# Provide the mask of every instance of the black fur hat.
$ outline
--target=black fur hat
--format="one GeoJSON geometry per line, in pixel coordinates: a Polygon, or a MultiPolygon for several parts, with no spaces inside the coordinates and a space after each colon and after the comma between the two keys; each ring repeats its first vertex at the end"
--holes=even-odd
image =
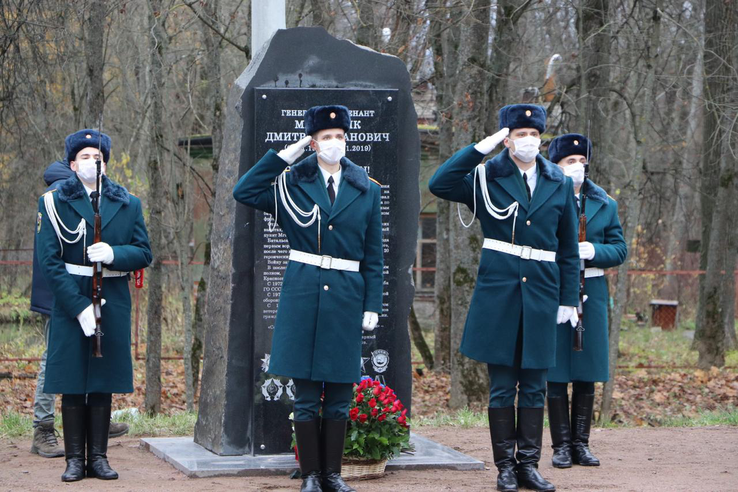
{"type": "Polygon", "coordinates": [[[111,146],[111,139],[107,134],[101,133],[97,130],[91,129],[84,129],[67,136],[65,140],[65,146],[67,162],[75,161],[79,151],[85,148],[90,147],[96,148],[100,147],[104,162],[108,163],[109,159],[111,146]]]}
{"type": "Polygon", "coordinates": [[[528,104],[517,104],[513,105],[507,105],[500,109],[499,114],[499,129],[508,127],[510,131],[520,128],[532,128],[536,129],[541,133],[545,132],[547,114],[545,109],[541,106],[528,104]]]}
{"type": "Polygon", "coordinates": [[[315,106],[308,109],[304,115],[305,126],[305,134],[312,135],[321,130],[337,128],[341,128],[347,133],[350,128],[350,114],[347,107],[340,105],[331,105],[327,106],[315,106]]]}
{"type": "Polygon", "coordinates": [[[583,135],[575,133],[571,133],[557,137],[550,142],[548,149],[549,161],[556,163],[571,155],[583,155],[589,160],[592,154],[592,145],[589,139],[583,135]]]}

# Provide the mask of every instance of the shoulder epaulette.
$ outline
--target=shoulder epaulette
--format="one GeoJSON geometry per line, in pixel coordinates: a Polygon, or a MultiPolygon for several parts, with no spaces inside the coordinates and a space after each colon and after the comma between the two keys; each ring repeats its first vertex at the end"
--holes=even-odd
{"type": "Polygon", "coordinates": [[[53,189],[48,191],[41,195],[43,196],[47,194],[52,193],[57,191],[57,189],[53,189]]]}
{"type": "Polygon", "coordinates": [[[368,179],[381,187],[383,185],[375,179],[370,177],[368,179]]]}

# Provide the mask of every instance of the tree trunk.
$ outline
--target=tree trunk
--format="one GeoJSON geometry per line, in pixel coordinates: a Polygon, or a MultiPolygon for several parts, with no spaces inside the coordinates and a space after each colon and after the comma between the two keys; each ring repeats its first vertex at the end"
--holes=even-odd
{"type": "Polygon", "coordinates": [[[84,27],[84,45],[87,79],[87,95],[83,112],[83,119],[82,126],[86,128],[97,128],[103,112],[104,102],[103,74],[105,57],[104,48],[104,34],[106,30],[106,0],[92,0],[89,6],[89,14],[84,27]]]}
{"type": "Polygon", "coordinates": [[[578,121],[578,131],[589,137],[593,144],[593,155],[590,161],[596,162],[591,168],[592,179],[605,189],[610,189],[611,180],[607,158],[610,154],[607,148],[610,141],[608,128],[610,120],[600,108],[607,108],[610,95],[609,87],[610,81],[610,51],[611,37],[609,25],[610,21],[610,11],[609,0],[584,0],[578,10],[578,21],[581,59],[580,72],[580,117],[578,121]]]}
{"type": "MultiPolygon", "coordinates": [[[[643,65],[644,80],[632,99],[628,100],[629,112],[631,117],[635,152],[632,161],[632,166],[625,169],[624,183],[621,202],[625,209],[625,219],[623,223],[624,240],[631,249],[638,225],[642,199],[642,190],[647,161],[646,157],[652,151],[655,139],[651,138],[650,124],[657,98],[656,70],[659,59],[661,40],[661,13],[663,9],[663,0],[657,0],[652,8],[641,3],[638,7],[638,15],[643,25],[649,25],[648,37],[644,36],[645,50],[643,65]]],[[[620,328],[627,299],[627,273],[636,255],[630,251],[628,260],[618,268],[618,276],[612,321],[610,325],[609,340],[609,381],[604,385],[601,412],[601,420],[606,421],[611,417],[613,395],[619,351],[620,328]]]]}
{"type": "MultiPolygon", "coordinates": [[[[480,256],[482,234],[477,220],[471,228],[465,229],[456,218],[450,221],[451,273],[451,341],[453,347],[451,365],[451,408],[459,408],[485,402],[488,398],[488,375],[485,365],[465,357],[455,348],[460,346],[466,317],[476,282],[476,274],[480,256]]],[[[474,2],[474,9],[464,13],[458,52],[459,66],[455,95],[453,148],[458,149],[483,138],[486,110],[486,95],[484,91],[486,78],[489,31],[490,0],[474,2]]]]}
{"type": "MultiPolygon", "coordinates": [[[[487,105],[490,109],[487,113],[487,119],[485,123],[485,134],[490,135],[498,131],[498,111],[507,101],[507,82],[509,78],[510,66],[512,58],[510,54],[515,52],[515,47],[520,42],[516,38],[516,24],[532,3],[528,0],[498,0],[496,8],[496,24],[490,64],[489,65],[489,78],[487,86],[487,105]]],[[[474,10],[485,10],[480,6],[474,4],[474,10]]],[[[518,97],[514,97],[512,102],[518,101],[518,97]]],[[[478,43],[487,44],[478,39],[478,43]]],[[[484,3],[489,6],[489,1],[484,3]]]]}
{"type": "Polygon", "coordinates": [[[434,364],[433,355],[423,335],[421,327],[418,321],[414,306],[411,306],[411,308],[408,320],[409,331],[414,344],[421,356],[423,363],[429,370],[433,370],[434,364]]]}
{"type": "Polygon", "coordinates": [[[356,33],[356,44],[365,46],[379,51],[379,41],[380,37],[379,29],[376,24],[375,13],[374,0],[359,0],[356,4],[356,11],[358,27],[356,33]]]}
{"type": "Polygon", "coordinates": [[[149,295],[147,311],[146,382],[145,407],[146,414],[158,414],[161,407],[161,336],[163,289],[163,281],[162,258],[166,250],[163,219],[165,192],[162,176],[162,168],[165,158],[164,121],[165,59],[168,41],[165,25],[166,17],[161,0],[148,0],[149,9],[148,24],[150,58],[149,63],[150,78],[151,110],[149,117],[149,133],[151,137],[147,173],[149,184],[148,206],[149,212],[148,230],[154,258],[148,272],[149,286],[149,295]]]}
{"type": "MultiPolygon", "coordinates": [[[[698,22],[699,30],[697,37],[699,44],[692,74],[689,110],[687,118],[687,129],[685,138],[687,153],[681,160],[681,167],[677,172],[677,183],[669,237],[668,241],[665,264],[666,271],[679,268],[678,260],[683,252],[684,241],[688,238],[690,211],[697,205],[692,188],[699,178],[692,169],[699,160],[701,151],[701,141],[698,137],[699,131],[699,123],[702,119],[703,102],[702,104],[704,66],[703,65],[704,21],[698,22]]],[[[667,276],[665,284],[660,297],[679,300],[679,281],[676,275],[667,276]]],[[[701,17],[703,8],[695,5],[696,15],[701,17]]]]}
{"type": "Polygon", "coordinates": [[[695,336],[693,346],[699,353],[698,365],[704,368],[724,366],[725,335],[722,288],[726,267],[733,262],[732,253],[728,249],[731,239],[730,214],[735,212],[727,206],[717,208],[717,204],[734,203],[736,160],[730,149],[730,141],[727,137],[734,123],[731,118],[734,112],[727,108],[737,80],[730,65],[736,45],[736,2],[707,2],[705,10],[705,43],[704,54],[705,78],[705,108],[703,138],[702,187],[702,233],[700,266],[707,271],[701,278],[699,303],[695,336]]]}
{"type": "MultiPolygon", "coordinates": [[[[211,108],[211,118],[212,154],[211,168],[212,172],[210,203],[206,228],[206,241],[204,247],[204,254],[202,274],[198,284],[193,321],[193,341],[191,358],[192,362],[193,386],[196,393],[199,384],[200,360],[204,352],[205,326],[203,322],[206,310],[207,290],[210,279],[211,245],[211,235],[213,223],[213,205],[216,197],[217,181],[220,154],[223,138],[224,115],[223,111],[224,101],[221,84],[221,52],[222,46],[220,38],[205,24],[201,23],[201,30],[205,47],[208,54],[206,61],[206,73],[202,75],[206,86],[205,92],[208,103],[207,107],[211,108]]],[[[205,15],[216,23],[219,21],[220,6],[218,0],[213,0],[202,5],[205,15]]]]}
{"type": "MultiPolygon", "coordinates": [[[[432,16],[429,35],[433,54],[434,69],[433,80],[436,91],[437,120],[439,127],[439,163],[444,162],[452,153],[453,124],[452,109],[454,88],[453,84],[457,68],[457,59],[454,55],[458,48],[459,27],[451,24],[457,21],[458,13],[453,17],[449,17],[448,7],[441,6],[440,0],[428,0],[427,9],[432,16]]],[[[436,236],[435,309],[434,370],[449,374],[451,365],[451,336],[450,332],[451,320],[450,298],[451,294],[451,254],[449,238],[451,203],[437,199],[436,236]]]]}
{"type": "Polygon", "coordinates": [[[330,1],[326,2],[325,0],[311,0],[312,16],[312,26],[318,26],[323,27],[327,30],[329,29],[331,22],[331,16],[329,11],[330,7],[330,1]]]}

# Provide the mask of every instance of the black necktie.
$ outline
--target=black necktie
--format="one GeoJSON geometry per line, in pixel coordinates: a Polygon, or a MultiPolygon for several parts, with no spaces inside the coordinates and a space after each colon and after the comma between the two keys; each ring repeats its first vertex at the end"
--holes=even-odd
{"type": "Polygon", "coordinates": [[[531,192],[530,188],[528,184],[527,178],[527,174],[525,173],[523,173],[523,178],[527,194],[527,195],[529,202],[531,199],[531,192]]]}
{"type": "Polygon", "coordinates": [[[327,191],[330,199],[331,205],[333,205],[335,201],[335,193],[333,183],[334,185],[334,180],[332,176],[330,176],[328,180],[327,191]]]}

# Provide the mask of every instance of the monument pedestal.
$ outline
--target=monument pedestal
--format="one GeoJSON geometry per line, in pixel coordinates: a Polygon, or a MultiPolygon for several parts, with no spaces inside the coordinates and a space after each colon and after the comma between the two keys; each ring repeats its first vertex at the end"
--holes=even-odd
{"type": "MultiPolygon", "coordinates": [[[[294,454],[289,453],[274,455],[221,456],[211,452],[194,442],[192,437],[179,437],[175,438],[141,438],[141,446],[191,478],[200,478],[220,476],[251,476],[288,475],[299,468],[294,454]]],[[[388,462],[387,471],[398,470],[442,469],[464,471],[485,469],[484,463],[438,443],[412,433],[411,441],[416,451],[412,454],[404,453],[399,457],[388,462]]]]}

